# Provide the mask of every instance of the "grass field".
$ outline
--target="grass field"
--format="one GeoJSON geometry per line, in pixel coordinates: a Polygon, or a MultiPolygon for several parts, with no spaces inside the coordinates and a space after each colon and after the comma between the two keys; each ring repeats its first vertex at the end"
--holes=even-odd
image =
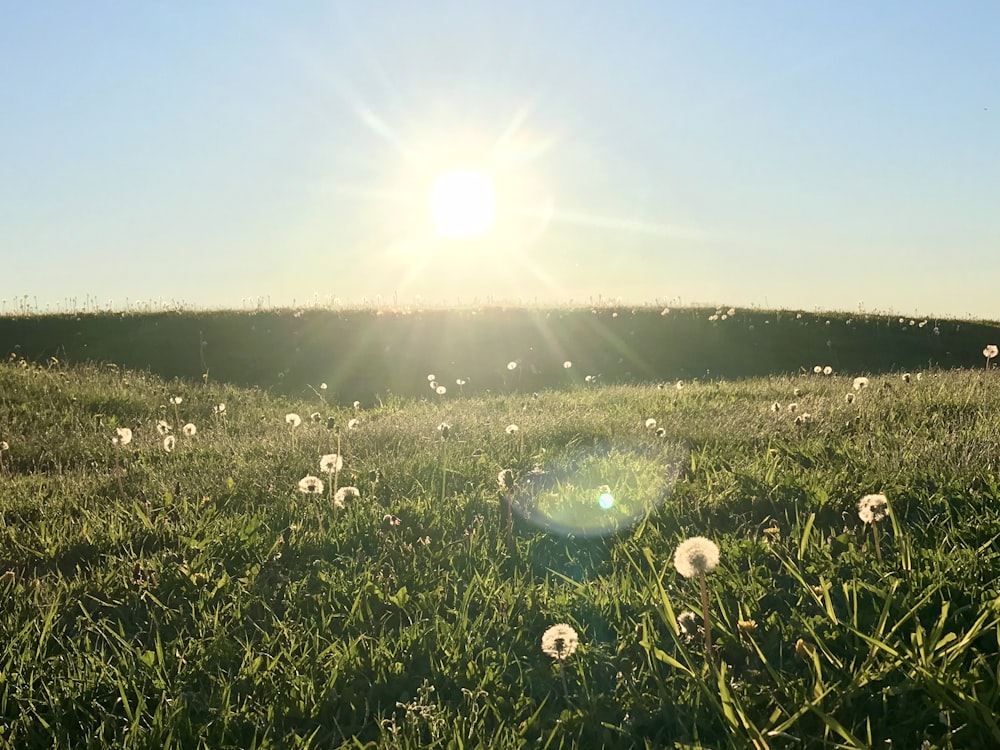
{"type": "Polygon", "coordinates": [[[199,377],[167,380],[147,371],[11,357],[0,368],[0,643],[0,746],[14,748],[641,747],[994,747],[1000,745],[1000,558],[1000,387],[980,353],[988,340],[957,350],[968,326],[936,333],[904,322],[902,336],[949,336],[949,352],[979,369],[833,372],[660,383],[589,383],[575,360],[557,387],[531,391],[499,370],[492,390],[453,387],[419,400],[386,393],[354,407],[312,380],[283,394],[199,377]],[[688,537],[707,537],[719,547],[719,564],[704,575],[712,648],[706,651],[701,577],[684,578],[675,566],[675,550],[688,537]],[[577,633],[578,649],[545,654],[542,634],[561,623],[577,633]],[[858,501],[875,492],[888,499],[886,517],[862,521],[858,501]]]}

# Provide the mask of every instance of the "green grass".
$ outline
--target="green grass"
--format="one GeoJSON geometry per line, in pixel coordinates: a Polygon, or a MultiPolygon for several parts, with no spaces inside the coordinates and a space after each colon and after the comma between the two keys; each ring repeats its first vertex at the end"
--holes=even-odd
{"type": "Polygon", "coordinates": [[[0,746],[9,748],[727,747],[995,747],[1000,735],[993,709],[1000,701],[1000,478],[1000,390],[996,371],[933,371],[905,383],[898,375],[875,376],[850,405],[851,377],[786,376],[689,384],[683,389],[627,385],[471,395],[422,401],[388,397],[361,409],[195,379],[182,382],[101,365],[37,366],[11,359],[0,371],[0,518],[0,746]],[[678,629],[677,614],[701,608],[697,582],[678,576],[672,558],[679,541],[700,534],[719,543],[722,563],[708,576],[715,652],[707,659],[701,640],[678,629]],[[297,490],[298,479],[318,472],[320,455],[339,451],[345,459],[336,484],[361,491],[342,508],[297,490]],[[542,632],[562,621],[578,630],[581,645],[561,668],[539,648],[542,632]],[[858,520],[857,500],[874,491],[889,497],[891,515],[875,531],[858,520]],[[199,427],[167,454],[155,426],[160,419],[199,427]],[[516,477],[510,538],[497,473],[509,467],[516,477]],[[133,442],[116,449],[110,440],[119,426],[133,429],[133,442]],[[617,501],[608,511],[594,505],[604,484],[617,501]],[[304,416],[298,429],[285,424],[288,411],[304,416]]]}

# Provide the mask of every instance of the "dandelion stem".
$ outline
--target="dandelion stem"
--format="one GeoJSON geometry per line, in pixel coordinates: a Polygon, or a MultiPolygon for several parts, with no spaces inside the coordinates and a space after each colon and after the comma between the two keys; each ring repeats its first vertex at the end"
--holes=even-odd
{"type": "MultiPolygon", "coordinates": [[[[339,460],[334,463],[333,488],[333,492],[337,492],[338,488],[339,478],[340,462],[339,460]]],[[[338,457],[342,456],[341,449],[341,444],[340,433],[338,429],[337,434],[337,450],[336,452],[338,457]]]]}
{"type": "Polygon", "coordinates": [[[872,523],[871,525],[873,530],[876,555],[877,558],[880,563],[882,562],[882,556],[881,554],[878,527],[877,523],[872,523]]]}
{"type": "Polygon", "coordinates": [[[119,458],[119,446],[116,445],[114,454],[115,460],[116,477],[120,495],[120,499],[125,500],[125,495],[123,485],[122,470],[119,458]]]}
{"type": "Polygon", "coordinates": [[[447,461],[447,439],[442,438],[441,445],[441,460],[442,472],[441,497],[442,508],[445,500],[446,494],[447,461]]]}
{"type": "Polygon", "coordinates": [[[568,702],[569,701],[567,684],[565,674],[564,659],[560,658],[558,661],[559,667],[559,671],[563,688],[564,695],[564,699],[568,702]]]}
{"type": "Polygon", "coordinates": [[[703,626],[704,633],[706,655],[710,662],[712,658],[711,624],[709,610],[709,602],[706,575],[702,572],[699,576],[703,616],[703,626]]]}

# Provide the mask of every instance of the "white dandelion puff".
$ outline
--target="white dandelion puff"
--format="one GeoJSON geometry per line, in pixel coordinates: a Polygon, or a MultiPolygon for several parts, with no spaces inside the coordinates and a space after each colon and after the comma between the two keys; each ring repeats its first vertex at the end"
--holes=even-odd
{"type": "Polygon", "coordinates": [[[173,451],[176,445],[176,440],[175,436],[171,435],[167,435],[163,438],[162,445],[165,452],[169,453],[173,451]]]}
{"type": "Polygon", "coordinates": [[[888,501],[885,495],[881,494],[870,494],[865,496],[859,501],[858,508],[859,517],[861,521],[867,524],[877,523],[885,518],[888,513],[888,501]]]}
{"type": "Polygon", "coordinates": [[[645,420],[645,427],[649,429],[655,429],[657,425],[657,420],[653,418],[649,418],[645,420]]]}
{"type": "Polygon", "coordinates": [[[322,494],[324,490],[324,482],[319,478],[312,475],[307,475],[298,481],[298,487],[299,491],[305,494],[322,494]]]}
{"type": "Polygon", "coordinates": [[[853,383],[853,387],[855,391],[860,391],[860,390],[869,386],[869,378],[861,376],[854,378],[853,383]]]}
{"type": "Polygon", "coordinates": [[[159,435],[164,436],[170,433],[172,428],[169,423],[164,420],[158,420],[156,424],[156,428],[159,435]]]}
{"type": "Polygon", "coordinates": [[[360,493],[357,487],[351,486],[346,486],[338,489],[336,493],[334,494],[332,502],[334,507],[338,509],[344,508],[346,500],[360,497],[360,493]]]}
{"type": "Polygon", "coordinates": [[[301,424],[302,420],[300,416],[296,413],[289,413],[285,415],[285,420],[292,428],[296,428],[301,424]]]}
{"type": "Polygon", "coordinates": [[[675,567],[680,574],[686,578],[691,578],[711,572],[719,563],[720,553],[719,547],[709,539],[700,536],[690,538],[681,543],[675,552],[674,561],[675,567]]]}
{"type": "Polygon", "coordinates": [[[131,429],[124,427],[116,428],[116,434],[112,438],[112,443],[116,446],[123,446],[129,444],[132,439],[132,433],[131,429]]]}
{"type": "Polygon", "coordinates": [[[561,623],[550,627],[543,633],[541,641],[541,648],[544,653],[559,662],[563,661],[577,650],[579,639],[577,632],[569,624],[561,623]]]}
{"type": "Polygon", "coordinates": [[[509,435],[515,435],[519,430],[518,425],[514,424],[510,424],[505,428],[505,432],[509,435]]]}
{"type": "Polygon", "coordinates": [[[360,425],[360,420],[353,418],[348,421],[347,426],[348,429],[351,430],[357,429],[360,425]]]}
{"type": "Polygon", "coordinates": [[[188,423],[183,426],[183,434],[187,437],[193,437],[197,432],[196,424],[188,423]]]}
{"type": "Polygon", "coordinates": [[[343,460],[342,456],[336,453],[332,453],[321,456],[319,467],[321,472],[329,474],[341,471],[343,467],[343,460]]]}

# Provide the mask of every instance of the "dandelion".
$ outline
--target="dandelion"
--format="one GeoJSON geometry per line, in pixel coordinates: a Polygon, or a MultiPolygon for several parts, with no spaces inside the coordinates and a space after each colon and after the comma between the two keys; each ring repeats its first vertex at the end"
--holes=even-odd
{"type": "Polygon", "coordinates": [[[907,373],[903,373],[901,377],[904,383],[910,383],[911,381],[911,377],[912,377],[910,373],[906,372],[907,373]]]}
{"type": "Polygon", "coordinates": [[[196,426],[192,423],[188,423],[184,425],[182,430],[184,435],[187,437],[193,437],[197,432],[196,426]]]}
{"type": "Polygon", "coordinates": [[[170,433],[172,429],[169,423],[164,420],[158,420],[156,424],[156,429],[159,435],[164,436],[170,433]]]}
{"type": "Polygon", "coordinates": [[[543,652],[558,662],[562,662],[577,650],[579,640],[577,632],[568,624],[560,623],[550,627],[542,634],[541,647],[543,652]]]}
{"type": "Polygon", "coordinates": [[[223,416],[226,412],[226,403],[220,403],[217,405],[213,406],[213,413],[216,415],[223,416]]]}
{"type": "Polygon", "coordinates": [[[498,473],[497,480],[498,485],[503,492],[511,492],[514,487],[514,476],[512,470],[508,469],[503,469],[498,473]]]}
{"type": "Polygon", "coordinates": [[[516,369],[518,365],[516,361],[510,361],[507,365],[507,369],[508,371],[512,371],[516,369]]]}
{"type": "Polygon", "coordinates": [[[882,521],[888,514],[888,500],[884,494],[870,494],[861,498],[858,504],[859,519],[864,523],[871,526],[874,538],[877,559],[881,562],[882,558],[879,539],[878,522],[882,521]]]}
{"type": "Polygon", "coordinates": [[[712,571],[719,564],[720,550],[715,543],[704,537],[692,537],[681,543],[675,552],[674,563],[675,567],[680,574],[686,578],[692,578],[712,571]]]}
{"type": "Polygon", "coordinates": [[[586,375],[584,379],[586,383],[591,383],[595,382],[596,379],[594,375],[586,375]]]}
{"type": "Polygon", "coordinates": [[[177,406],[183,402],[183,397],[179,396],[173,396],[168,400],[172,405],[177,406]]]}
{"type": "Polygon", "coordinates": [[[112,443],[116,446],[123,446],[129,444],[132,439],[132,430],[126,427],[120,427],[116,429],[116,435],[112,437],[112,443]]]}
{"type": "Polygon", "coordinates": [[[737,624],[739,632],[752,635],[757,629],[757,622],[753,619],[749,619],[745,620],[739,620],[737,624]]]}
{"type": "Polygon", "coordinates": [[[442,438],[447,439],[449,436],[451,427],[448,423],[443,422],[438,425],[437,430],[441,434],[442,438]]]}
{"type": "Polygon", "coordinates": [[[438,395],[445,395],[447,391],[446,387],[442,385],[438,385],[435,391],[438,395]]]}
{"type": "Polygon", "coordinates": [[[813,373],[819,375],[817,374],[822,374],[823,370],[822,366],[816,364],[813,368],[813,373]]]}
{"type": "Polygon", "coordinates": [[[676,390],[681,391],[685,386],[685,385],[683,380],[678,380],[675,386],[676,390]]]}
{"type": "Polygon", "coordinates": [[[0,453],[8,451],[10,447],[8,442],[4,441],[0,441],[0,453]]]}
{"type": "Polygon", "coordinates": [[[510,424],[505,428],[505,432],[509,435],[513,435],[518,433],[519,429],[518,425],[514,424],[510,424]]]}
{"type": "Polygon", "coordinates": [[[797,411],[799,405],[795,402],[793,402],[788,404],[788,410],[793,413],[797,411]]]}
{"type": "Polygon", "coordinates": [[[649,429],[654,429],[657,424],[656,420],[653,418],[649,418],[645,420],[645,427],[649,429]]]}
{"type": "Polygon", "coordinates": [[[825,376],[829,376],[833,374],[833,368],[828,365],[824,367],[822,372],[825,376]]]}
{"type": "Polygon", "coordinates": [[[299,491],[305,494],[321,494],[324,490],[324,484],[321,479],[312,475],[308,475],[299,480],[298,485],[299,491]]]}
{"type": "Polygon", "coordinates": [[[336,425],[336,421],[335,421],[334,417],[328,417],[326,421],[326,429],[331,430],[335,429],[336,425]]]}
{"type": "Polygon", "coordinates": [[[458,378],[457,380],[456,378],[456,383],[460,388],[466,384],[466,380],[462,379],[463,378],[458,378]]]}
{"type": "Polygon", "coordinates": [[[776,401],[772,403],[771,407],[771,411],[776,413],[781,411],[781,406],[779,402],[776,401]]]}
{"type": "Polygon", "coordinates": [[[564,369],[568,369],[572,368],[572,362],[568,360],[564,361],[563,365],[564,369]]]}
{"type": "Polygon", "coordinates": [[[851,404],[854,403],[855,399],[855,394],[852,392],[848,392],[845,396],[845,400],[847,404],[851,404]]]}
{"type": "Polygon", "coordinates": [[[888,503],[886,496],[881,494],[870,494],[863,497],[859,502],[858,507],[859,517],[864,523],[869,524],[877,523],[887,517],[888,503]]]}
{"type": "Polygon", "coordinates": [[[429,384],[428,384],[431,390],[436,390],[436,389],[439,385],[437,381],[430,381],[429,384]]]}
{"type": "Polygon", "coordinates": [[[353,407],[356,411],[361,409],[361,403],[358,399],[353,402],[353,407]]]}
{"type": "Polygon", "coordinates": [[[350,486],[346,486],[337,490],[333,497],[332,503],[334,508],[339,509],[343,509],[345,506],[345,501],[349,499],[360,497],[360,493],[357,487],[350,486]]]}
{"type": "Polygon", "coordinates": [[[358,428],[360,424],[360,420],[353,418],[348,421],[347,426],[348,430],[353,430],[358,428]]]}
{"type": "Polygon", "coordinates": [[[719,319],[719,315],[718,314],[714,314],[710,316],[709,316],[708,320],[711,322],[715,322],[719,319]]]}
{"type": "Polygon", "coordinates": [[[677,618],[678,625],[681,633],[686,636],[692,637],[697,634],[697,615],[691,611],[682,611],[677,618]]]}
{"type": "Polygon", "coordinates": [[[728,316],[732,316],[735,315],[735,308],[730,307],[727,313],[728,316]]]}
{"type": "Polygon", "coordinates": [[[428,382],[432,382],[436,381],[436,376],[433,374],[428,374],[426,378],[428,382]]]}
{"type": "Polygon", "coordinates": [[[985,347],[983,351],[983,354],[986,359],[986,369],[990,368],[989,367],[990,359],[997,357],[998,353],[998,347],[992,344],[985,347]]]}
{"type": "Polygon", "coordinates": [[[331,474],[342,471],[343,466],[343,460],[342,456],[336,453],[322,455],[321,457],[319,466],[321,473],[331,474]]]}
{"type": "Polygon", "coordinates": [[[655,435],[659,437],[664,437],[666,434],[666,430],[662,427],[658,427],[655,431],[655,435]]]}
{"type": "Polygon", "coordinates": [[[328,389],[328,387],[327,383],[323,382],[322,382],[319,387],[320,389],[324,391],[328,389]]]}
{"type": "Polygon", "coordinates": [[[285,415],[285,419],[286,423],[290,425],[293,429],[297,427],[301,424],[302,420],[300,416],[296,413],[289,413],[285,415]]]}
{"type": "Polygon", "coordinates": [[[172,452],[176,445],[176,438],[172,435],[167,435],[163,438],[162,445],[163,449],[168,453],[172,452]]]}
{"type": "Polygon", "coordinates": [[[860,391],[860,390],[869,386],[869,379],[863,376],[854,378],[853,383],[853,387],[855,391],[860,391]]]}
{"type": "Polygon", "coordinates": [[[801,396],[802,392],[800,388],[795,388],[793,391],[793,396],[797,398],[801,396]]]}

